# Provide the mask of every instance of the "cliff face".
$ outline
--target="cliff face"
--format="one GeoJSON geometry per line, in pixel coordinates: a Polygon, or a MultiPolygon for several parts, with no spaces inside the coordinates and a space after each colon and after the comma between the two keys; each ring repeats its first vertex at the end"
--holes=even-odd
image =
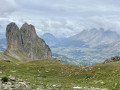
{"type": "Polygon", "coordinates": [[[34,60],[35,59],[37,59],[50,58],[52,55],[51,51],[48,45],[47,46],[43,39],[39,38],[36,33],[36,31],[33,25],[29,25],[26,23],[25,22],[19,30],[18,26],[14,23],[11,23],[7,25],[6,31],[7,47],[6,53],[14,57],[19,57],[20,59],[19,54],[15,55],[17,54],[15,53],[21,53],[30,58],[34,60]]]}

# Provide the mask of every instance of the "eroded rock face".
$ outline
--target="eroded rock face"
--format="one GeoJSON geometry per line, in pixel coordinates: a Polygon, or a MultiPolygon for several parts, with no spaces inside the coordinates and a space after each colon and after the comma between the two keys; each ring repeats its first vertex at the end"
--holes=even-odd
{"type": "Polygon", "coordinates": [[[22,53],[28,57],[32,59],[37,59],[50,58],[52,55],[51,51],[48,45],[47,46],[43,39],[39,38],[36,33],[36,31],[33,25],[29,25],[26,23],[25,22],[19,30],[18,26],[15,23],[11,23],[7,25],[6,31],[7,47],[6,53],[10,54],[9,55],[18,57],[20,56],[15,54],[18,53],[22,53]]]}

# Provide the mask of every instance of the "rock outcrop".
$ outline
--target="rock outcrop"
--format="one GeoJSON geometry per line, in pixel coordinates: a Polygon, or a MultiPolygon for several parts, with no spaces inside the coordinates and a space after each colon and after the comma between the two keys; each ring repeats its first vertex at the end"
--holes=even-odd
{"type": "Polygon", "coordinates": [[[104,61],[104,63],[114,62],[119,61],[120,61],[120,56],[116,56],[109,58],[104,61]]]}
{"type": "Polygon", "coordinates": [[[44,41],[44,40],[38,37],[36,33],[35,27],[33,25],[29,25],[26,23],[25,22],[19,30],[18,26],[14,23],[13,22],[9,24],[8,23],[6,30],[7,47],[7,50],[4,52],[12,56],[18,58],[16,59],[20,59],[21,58],[21,54],[33,60],[41,59],[46,58],[50,58],[52,55],[51,51],[49,47],[44,41]]]}

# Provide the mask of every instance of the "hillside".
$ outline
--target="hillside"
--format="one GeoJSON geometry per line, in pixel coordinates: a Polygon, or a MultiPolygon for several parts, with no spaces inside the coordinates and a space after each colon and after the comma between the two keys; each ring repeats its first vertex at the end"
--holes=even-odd
{"type": "MultiPolygon", "coordinates": [[[[10,75],[12,75],[16,77],[16,79],[19,78],[27,82],[30,82],[31,88],[30,90],[33,90],[42,85],[45,89],[46,88],[50,87],[56,89],[54,90],[58,90],[58,88],[61,90],[62,88],[65,90],[72,90],[69,88],[75,87],[73,86],[86,87],[93,87],[106,88],[110,90],[117,90],[120,88],[119,84],[120,84],[119,80],[120,72],[120,62],[115,62],[103,64],[98,64],[91,66],[82,66],[67,64],[61,62],[61,61],[51,58],[52,59],[47,59],[35,61],[27,62],[20,62],[17,60],[11,57],[5,55],[4,58],[1,56],[0,57],[0,73],[1,71],[0,76],[2,76],[6,75],[7,77],[10,75]],[[11,61],[9,62],[3,61],[5,60],[3,59],[6,58],[11,61]]],[[[22,90],[28,90],[27,88],[21,89],[22,90]]],[[[14,81],[13,85],[15,83],[14,81]]]]}

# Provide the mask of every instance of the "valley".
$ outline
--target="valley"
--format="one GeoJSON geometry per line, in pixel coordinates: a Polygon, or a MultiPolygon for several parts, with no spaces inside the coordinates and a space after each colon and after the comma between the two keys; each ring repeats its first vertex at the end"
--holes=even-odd
{"type": "Polygon", "coordinates": [[[100,30],[93,28],[95,29],[88,30],[90,31],[84,30],[78,34],[68,38],[57,38],[51,34],[48,33],[42,36],[41,36],[46,42],[50,47],[53,53],[53,57],[57,58],[63,61],[64,62],[73,64],[82,65],[91,65],[99,63],[104,62],[104,60],[110,57],[119,55],[120,53],[119,44],[120,46],[120,35],[115,32],[111,31],[107,31],[101,28],[102,29],[98,29],[100,30]]]}

